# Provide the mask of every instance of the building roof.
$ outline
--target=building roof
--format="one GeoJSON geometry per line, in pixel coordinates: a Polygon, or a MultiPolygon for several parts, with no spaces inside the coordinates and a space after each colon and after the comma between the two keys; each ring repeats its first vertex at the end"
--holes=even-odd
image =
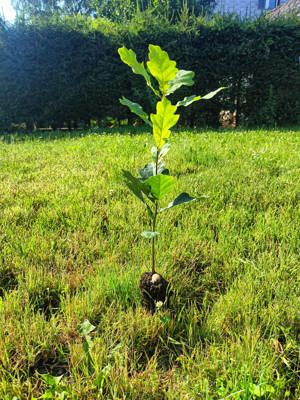
{"type": "Polygon", "coordinates": [[[288,0],[287,2],[281,5],[280,5],[268,13],[270,17],[274,18],[285,15],[290,14],[294,14],[298,16],[300,19],[300,0],[288,0]]]}

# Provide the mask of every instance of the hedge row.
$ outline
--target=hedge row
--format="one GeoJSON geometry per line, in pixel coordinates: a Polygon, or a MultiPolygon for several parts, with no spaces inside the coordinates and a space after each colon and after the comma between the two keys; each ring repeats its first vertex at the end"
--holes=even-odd
{"type": "Polygon", "coordinates": [[[233,17],[217,17],[208,22],[199,20],[191,25],[170,26],[149,20],[138,26],[119,26],[103,21],[85,21],[73,18],[31,25],[0,26],[0,125],[6,129],[15,124],[25,123],[30,130],[33,125],[41,127],[66,125],[75,127],[79,124],[89,124],[91,120],[101,121],[108,117],[121,119],[129,116],[126,109],[117,101],[121,95],[141,103],[147,111],[153,110],[153,98],[151,92],[146,89],[142,78],[133,75],[129,69],[120,62],[116,49],[125,44],[135,50],[141,60],[146,59],[148,43],[159,44],[177,61],[180,68],[191,69],[197,74],[194,88],[183,89],[179,95],[181,97],[187,94],[203,94],[220,86],[228,86],[228,90],[209,102],[197,103],[183,112],[181,123],[188,125],[217,125],[219,112],[223,109],[237,110],[238,120],[241,124],[254,125],[276,124],[285,125],[300,122],[300,63],[300,22],[294,19],[271,21],[264,19],[242,22],[233,17]]]}

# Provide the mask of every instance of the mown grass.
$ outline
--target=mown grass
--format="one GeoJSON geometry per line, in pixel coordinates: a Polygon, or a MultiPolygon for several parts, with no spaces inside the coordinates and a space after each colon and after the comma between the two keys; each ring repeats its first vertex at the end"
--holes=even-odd
{"type": "Polygon", "coordinates": [[[178,178],[175,195],[184,190],[198,196],[205,193],[210,198],[188,206],[172,210],[164,216],[159,228],[158,261],[159,271],[172,282],[174,293],[170,310],[150,315],[141,306],[138,285],[140,274],[150,268],[150,250],[148,242],[139,235],[147,221],[142,207],[123,185],[120,173],[123,168],[135,171],[149,160],[150,135],[99,135],[51,140],[34,140],[0,144],[1,185],[0,204],[0,399],[31,399],[42,395],[48,388],[41,374],[64,375],[50,397],[74,399],[124,399],[149,400],[236,399],[299,399],[300,265],[300,131],[242,132],[179,133],[172,138],[172,150],[167,161],[172,174],[178,178]],[[86,319],[96,326],[92,336],[93,371],[89,366],[77,328],[86,319]]]}

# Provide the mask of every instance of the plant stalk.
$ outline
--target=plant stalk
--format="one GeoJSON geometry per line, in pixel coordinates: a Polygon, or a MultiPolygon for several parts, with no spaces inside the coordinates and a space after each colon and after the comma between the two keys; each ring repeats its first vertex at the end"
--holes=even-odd
{"type": "MultiPolygon", "coordinates": [[[[155,271],[156,261],[155,247],[155,243],[156,237],[153,237],[152,240],[151,252],[152,264],[152,272],[154,275],[155,271]]],[[[156,222],[158,211],[158,200],[155,201],[153,216],[152,223],[152,232],[155,232],[156,230],[156,222]]],[[[158,163],[159,153],[157,148],[157,151],[155,163],[155,175],[157,175],[158,169],[158,163]]]]}
{"type": "MultiPolygon", "coordinates": [[[[153,237],[152,240],[152,273],[155,273],[155,266],[156,262],[155,257],[155,237],[153,237]]],[[[155,232],[156,226],[156,221],[158,209],[158,203],[156,200],[155,204],[154,213],[152,223],[152,231],[155,232]]]]}

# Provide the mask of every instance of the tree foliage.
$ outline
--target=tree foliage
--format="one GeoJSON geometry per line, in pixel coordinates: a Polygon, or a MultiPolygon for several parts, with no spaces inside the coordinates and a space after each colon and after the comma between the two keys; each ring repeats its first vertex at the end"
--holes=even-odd
{"type": "Polygon", "coordinates": [[[103,17],[116,22],[124,22],[132,19],[139,13],[148,11],[152,14],[164,17],[173,22],[177,20],[184,9],[196,16],[210,14],[214,7],[216,2],[215,0],[12,0],[12,3],[16,10],[19,17],[29,19],[46,15],[49,16],[54,14],[69,15],[80,14],[87,17],[103,17]]]}
{"type": "Polygon", "coordinates": [[[239,123],[250,125],[278,124],[282,125],[296,123],[300,121],[300,103],[297,95],[300,91],[299,57],[300,51],[300,24],[298,20],[290,19],[271,21],[263,19],[243,22],[236,18],[228,17],[217,17],[207,22],[200,19],[188,26],[167,24],[153,17],[137,25],[135,21],[125,25],[115,24],[102,19],[84,19],[80,16],[48,20],[42,18],[30,24],[17,23],[13,26],[0,25],[0,125],[8,128],[13,124],[27,123],[28,128],[35,124],[40,127],[69,125],[76,127],[79,123],[88,124],[91,119],[100,121],[108,117],[133,119],[130,111],[118,104],[119,93],[123,94],[126,102],[139,103],[143,110],[135,108],[136,112],[148,113],[153,109],[155,95],[150,84],[144,94],[143,81],[138,74],[131,80],[132,72],[119,59],[117,49],[123,45],[136,50],[139,60],[145,60],[147,49],[144,43],[157,43],[187,71],[191,68],[196,74],[196,79],[187,73],[174,76],[172,86],[194,80],[195,93],[206,93],[216,87],[225,86],[229,88],[215,98],[199,107],[197,103],[198,96],[190,96],[189,86],[180,87],[181,96],[171,93],[178,106],[182,106],[180,123],[186,125],[218,125],[219,112],[223,109],[237,110],[239,123]],[[189,108],[184,107],[193,103],[189,108]]]}

